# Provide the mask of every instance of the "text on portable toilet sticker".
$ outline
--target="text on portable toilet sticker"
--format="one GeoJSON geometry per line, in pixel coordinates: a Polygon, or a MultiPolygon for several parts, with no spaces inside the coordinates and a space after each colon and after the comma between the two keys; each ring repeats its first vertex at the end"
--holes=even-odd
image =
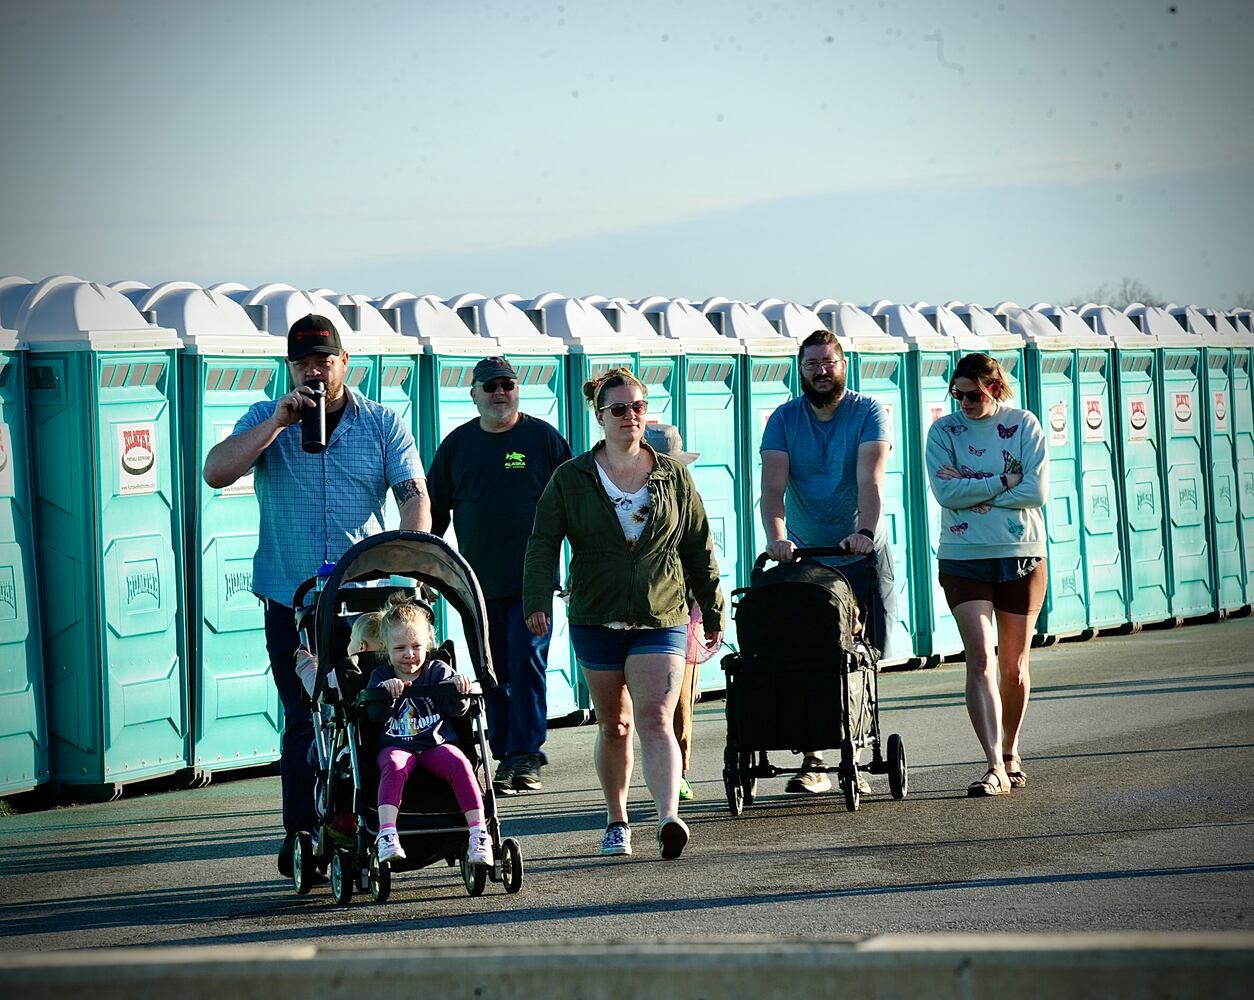
{"type": "Polygon", "coordinates": [[[1090,443],[1101,442],[1105,439],[1105,421],[1102,397],[1084,397],[1082,401],[1083,411],[1083,440],[1090,443]]]}
{"type": "Polygon", "coordinates": [[[0,570],[0,621],[13,621],[18,619],[18,604],[15,572],[13,566],[2,566],[0,570]]]}
{"type": "Polygon", "coordinates": [[[1173,434],[1180,435],[1191,435],[1194,431],[1194,415],[1191,394],[1186,392],[1172,393],[1172,420],[1173,434]]]}
{"type": "MultiPolygon", "coordinates": [[[[254,471],[251,466],[248,471],[232,484],[217,490],[219,496],[255,495],[254,478],[254,471]]],[[[216,432],[218,444],[233,433],[233,425],[223,424],[217,427],[216,432]]]]}
{"type": "Polygon", "coordinates": [[[4,423],[0,423],[0,497],[11,497],[15,495],[15,488],[12,444],[9,427],[4,423]]]}
{"type": "Polygon", "coordinates": [[[128,611],[137,610],[155,610],[161,607],[161,588],[160,569],[158,563],[154,558],[124,562],[123,568],[126,591],[126,603],[128,611]],[[131,607],[138,603],[140,608],[131,607]]]}
{"type": "Polygon", "coordinates": [[[1227,393],[1223,390],[1215,390],[1213,396],[1214,430],[1218,432],[1227,432],[1229,428],[1229,419],[1227,393]]]}
{"type": "Polygon", "coordinates": [[[157,487],[157,472],[155,442],[155,425],[151,423],[121,425],[117,427],[119,447],[120,472],[118,494],[124,496],[156,493],[157,487]]]}
{"type": "Polygon", "coordinates": [[[1065,400],[1061,400],[1050,406],[1049,417],[1049,445],[1064,445],[1068,443],[1068,408],[1065,400]]]}
{"type": "Polygon", "coordinates": [[[1149,439],[1149,430],[1148,407],[1146,398],[1129,398],[1129,429],[1128,440],[1133,441],[1144,441],[1149,439]]]}

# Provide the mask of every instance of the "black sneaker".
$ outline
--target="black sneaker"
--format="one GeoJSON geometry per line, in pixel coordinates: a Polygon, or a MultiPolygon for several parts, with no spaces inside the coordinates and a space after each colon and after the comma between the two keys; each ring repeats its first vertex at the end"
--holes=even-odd
{"type": "Polygon", "coordinates": [[[290,879],[293,874],[293,862],[295,834],[287,833],[280,847],[277,858],[277,867],[281,876],[290,879]]]}
{"type": "Polygon", "coordinates": [[[828,775],[824,770],[825,764],[821,757],[810,755],[806,755],[803,759],[803,771],[789,779],[785,787],[785,793],[794,794],[817,794],[832,790],[832,783],[828,775]]]}
{"type": "Polygon", "coordinates": [[[525,753],[516,755],[513,774],[513,788],[517,791],[535,791],[542,790],[543,786],[540,777],[542,759],[539,754],[525,753]]]}
{"type": "Polygon", "coordinates": [[[513,795],[515,790],[514,784],[515,772],[514,763],[508,758],[499,763],[493,779],[493,786],[495,793],[503,795],[513,795]]]}

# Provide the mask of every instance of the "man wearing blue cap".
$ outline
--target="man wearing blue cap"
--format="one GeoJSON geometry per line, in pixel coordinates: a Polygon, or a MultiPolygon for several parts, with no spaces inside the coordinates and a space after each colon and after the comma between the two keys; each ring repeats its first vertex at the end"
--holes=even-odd
{"type": "Polygon", "coordinates": [[[383,530],[383,507],[389,488],[399,505],[402,529],[429,530],[431,514],[423,469],[412,435],[393,411],[361,396],[345,385],[349,357],[332,320],[312,313],[296,321],[289,330],[287,360],[293,388],[277,400],[255,403],[237,423],[232,434],[208,452],[203,473],[207,485],[221,490],[252,471],[260,513],[259,544],[254,558],[252,590],[265,604],[265,633],[271,672],[285,713],[280,762],[286,835],[277,860],[280,873],[290,878],[295,833],[316,830],[311,717],[294,664],[299,641],[292,604],[295,590],[325,563],[337,561],[354,543],[383,530]],[[301,415],[316,406],[315,382],[325,385],[326,449],[311,454],[302,448],[301,415]]]}

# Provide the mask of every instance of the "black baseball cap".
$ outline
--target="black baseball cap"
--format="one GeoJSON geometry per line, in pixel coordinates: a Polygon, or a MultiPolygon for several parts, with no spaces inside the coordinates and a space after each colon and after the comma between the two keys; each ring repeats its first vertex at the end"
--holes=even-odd
{"type": "Polygon", "coordinates": [[[476,365],[473,374],[473,381],[481,385],[495,378],[505,378],[517,380],[517,374],[514,368],[504,357],[492,356],[483,359],[476,365]]]}
{"type": "Polygon", "coordinates": [[[344,353],[338,332],[330,319],[317,314],[309,314],[293,323],[289,330],[288,337],[287,358],[291,361],[300,361],[312,354],[317,353],[340,355],[344,353]]]}

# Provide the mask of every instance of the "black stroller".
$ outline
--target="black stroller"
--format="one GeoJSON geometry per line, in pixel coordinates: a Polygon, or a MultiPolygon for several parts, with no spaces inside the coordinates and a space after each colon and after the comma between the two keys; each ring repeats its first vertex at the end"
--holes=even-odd
{"type": "MultiPolygon", "coordinates": [[[[897,733],[887,737],[886,758],[881,749],[877,677],[878,651],[872,637],[857,633],[858,604],[844,574],[814,559],[847,553],[837,548],[797,549],[798,561],[765,568],[767,554],[759,556],[750,574],[750,586],[733,591],[732,602],[740,650],[722,658],[726,679],[727,744],[723,771],[729,809],[734,817],[755,800],[758,778],[800,773],[803,768],[781,768],[770,764],[766,752],[840,747],[840,766],[824,769],[838,774],[848,811],[858,810],[860,802],[858,772],[887,773],[892,797],[903,799],[909,788],[904,744],[897,733]],[[870,746],[873,758],[866,764],[858,762],[858,751],[870,746]]],[[[876,591],[872,568],[871,593],[876,591]]]]}
{"type": "MultiPolygon", "coordinates": [[[[332,898],[341,905],[350,902],[355,890],[368,891],[377,903],[390,897],[392,872],[418,869],[440,861],[459,865],[468,894],[481,895],[489,878],[513,894],[523,886],[523,865],[520,845],[512,838],[502,840],[492,785],[485,778],[489,758],[484,725],[483,690],[497,687],[487,641],[486,612],[478,582],[466,561],[442,539],[424,532],[390,531],[362,540],[347,551],[327,578],[309,579],[296,591],[297,627],[319,660],[312,707],[318,766],[315,804],[320,823],[315,834],[298,833],[294,846],[292,883],[298,895],[309,893],[316,872],[329,871],[332,898]],[[407,858],[380,863],[376,852],[378,775],[375,748],[393,701],[384,691],[366,688],[372,669],[388,661],[381,653],[346,654],[350,622],[358,613],[380,610],[387,596],[399,590],[414,594],[412,587],[360,585],[367,582],[388,581],[394,576],[413,579],[442,596],[462,619],[468,660],[475,676],[468,715],[452,720],[459,746],[472,763],[483,795],[485,823],[493,844],[494,865],[467,864],[468,827],[448,784],[417,768],[406,781],[397,828],[407,858]]],[[[430,654],[455,666],[451,641],[430,654]]],[[[449,683],[430,687],[433,693],[454,687],[449,683]]]]}

